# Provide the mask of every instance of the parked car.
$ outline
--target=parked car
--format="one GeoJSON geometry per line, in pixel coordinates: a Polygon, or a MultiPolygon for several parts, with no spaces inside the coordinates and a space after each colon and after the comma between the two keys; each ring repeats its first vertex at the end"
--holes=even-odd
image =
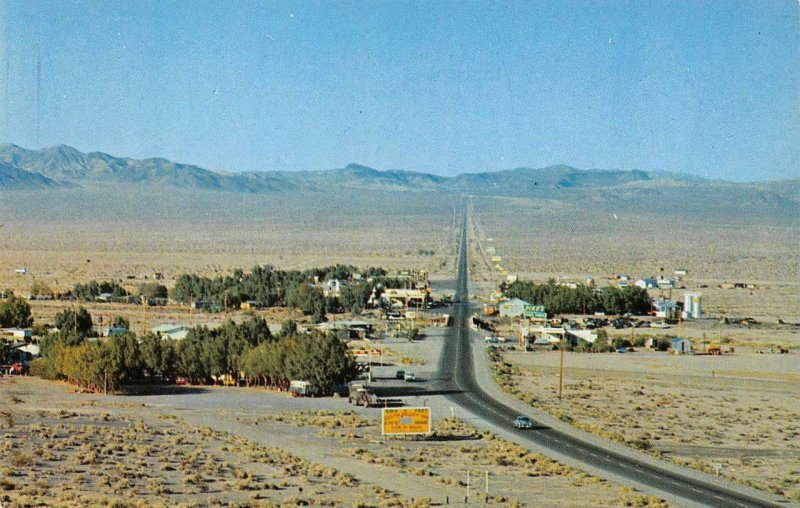
{"type": "Polygon", "coordinates": [[[414,372],[406,371],[404,375],[404,380],[408,382],[412,381],[416,381],[416,376],[414,372]]]}
{"type": "Polygon", "coordinates": [[[533,429],[533,421],[529,417],[520,415],[521,416],[517,416],[513,422],[514,427],[518,429],[533,429]]]}
{"type": "Polygon", "coordinates": [[[486,344],[495,344],[499,342],[497,338],[495,337],[490,336],[486,336],[484,340],[486,344]]]}
{"type": "Polygon", "coordinates": [[[396,373],[396,379],[404,380],[405,378],[406,371],[404,370],[397,370],[396,373]]]}
{"type": "Polygon", "coordinates": [[[9,375],[23,375],[28,373],[28,365],[20,362],[13,364],[9,370],[9,375]]]}

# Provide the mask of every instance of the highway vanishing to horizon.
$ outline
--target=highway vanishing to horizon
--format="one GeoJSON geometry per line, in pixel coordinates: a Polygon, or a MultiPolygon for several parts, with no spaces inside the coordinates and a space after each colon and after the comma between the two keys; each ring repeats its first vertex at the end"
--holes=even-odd
{"type": "Polygon", "coordinates": [[[717,483],[691,477],[691,470],[686,470],[681,475],[666,467],[660,467],[583,440],[543,424],[534,418],[534,428],[529,430],[513,429],[512,422],[519,412],[496,399],[486,392],[477,381],[473,361],[470,340],[470,330],[471,308],[469,290],[468,241],[467,229],[468,213],[465,200],[463,212],[455,301],[453,308],[454,320],[442,352],[437,376],[441,381],[440,387],[451,401],[487,422],[512,431],[518,443],[542,447],[590,466],[650,487],[665,494],[682,498],[692,502],[714,507],[775,507],[780,505],[758,497],[756,492],[751,495],[731,489],[722,482],[717,483]]]}

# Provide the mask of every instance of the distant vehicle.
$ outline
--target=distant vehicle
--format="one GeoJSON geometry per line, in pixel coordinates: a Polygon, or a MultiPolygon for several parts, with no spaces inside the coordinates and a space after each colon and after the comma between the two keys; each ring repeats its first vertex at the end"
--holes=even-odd
{"type": "Polygon", "coordinates": [[[617,348],[616,351],[618,353],[627,353],[633,350],[630,349],[632,348],[624,347],[619,347],[621,348],[617,348]]]}
{"type": "Polygon", "coordinates": [[[376,395],[371,387],[367,386],[362,383],[350,383],[349,390],[348,400],[350,404],[363,406],[364,407],[395,406],[404,404],[403,403],[402,399],[385,398],[381,398],[376,395]]]}
{"type": "Polygon", "coordinates": [[[28,366],[23,363],[19,362],[15,363],[10,367],[9,372],[10,375],[23,375],[28,373],[28,366]]]}
{"type": "Polygon", "coordinates": [[[416,376],[414,372],[406,371],[404,375],[404,380],[408,382],[416,381],[416,376]]]}
{"type": "Polygon", "coordinates": [[[662,322],[655,322],[651,324],[651,328],[663,329],[667,329],[671,327],[665,322],[661,321],[662,322]]]}
{"type": "Polygon", "coordinates": [[[513,422],[514,427],[518,429],[533,429],[533,422],[529,417],[520,415],[516,417],[516,418],[513,422]]]}
{"type": "Polygon", "coordinates": [[[405,374],[406,374],[405,370],[397,370],[396,373],[396,379],[400,379],[401,380],[405,379],[405,374]]]}
{"type": "Polygon", "coordinates": [[[486,336],[484,339],[485,343],[490,344],[495,344],[499,342],[497,338],[495,337],[490,336],[486,336]]]}
{"type": "Polygon", "coordinates": [[[503,343],[507,342],[507,338],[503,336],[496,336],[495,338],[498,342],[502,342],[503,343]]]}
{"type": "Polygon", "coordinates": [[[311,382],[300,380],[292,380],[290,382],[289,391],[293,397],[308,396],[313,396],[319,393],[317,389],[311,382]]]}

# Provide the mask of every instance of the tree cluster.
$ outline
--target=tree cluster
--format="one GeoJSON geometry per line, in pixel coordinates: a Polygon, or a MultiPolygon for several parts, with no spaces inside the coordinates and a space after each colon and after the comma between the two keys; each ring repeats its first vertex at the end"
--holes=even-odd
{"type": "Polygon", "coordinates": [[[303,380],[308,381],[323,391],[329,391],[333,385],[345,383],[359,376],[355,359],[344,342],[336,335],[313,331],[309,333],[294,334],[283,337],[279,341],[266,343],[249,350],[245,355],[243,361],[243,370],[250,383],[277,386],[287,386],[290,380],[303,380]]]}
{"type": "Polygon", "coordinates": [[[623,288],[611,287],[595,289],[580,284],[575,288],[559,285],[552,279],[543,284],[527,281],[517,281],[501,287],[505,295],[512,298],[516,297],[535,305],[544,305],[550,314],[605,312],[609,314],[644,314],[650,310],[651,306],[649,295],[646,290],[637,286],[628,286],[623,288]]]}
{"type": "Polygon", "coordinates": [[[95,301],[99,295],[106,293],[110,294],[112,298],[119,298],[127,296],[128,292],[124,288],[114,281],[103,281],[98,283],[95,279],[85,284],[74,284],[73,292],[76,298],[83,301],[95,301]]]}
{"type": "Polygon", "coordinates": [[[190,274],[184,274],[178,277],[171,297],[179,303],[206,302],[222,308],[237,308],[242,302],[251,301],[258,306],[268,307],[281,306],[292,306],[300,309],[305,314],[321,317],[325,311],[351,310],[357,303],[362,309],[374,287],[403,287],[405,282],[399,279],[387,278],[385,269],[372,267],[360,273],[356,267],[346,265],[337,265],[329,267],[317,268],[304,271],[288,270],[278,270],[271,266],[255,266],[248,274],[238,269],[230,275],[211,278],[190,274]],[[358,286],[356,290],[347,290],[345,299],[341,301],[331,298],[326,300],[321,296],[323,292],[309,289],[313,281],[335,279],[346,281],[354,281],[359,274],[363,281],[345,287],[358,286]]]}
{"type": "MultiPolygon", "coordinates": [[[[166,382],[181,377],[192,383],[206,384],[228,379],[238,382],[242,375],[251,383],[286,387],[291,379],[309,380],[324,391],[334,384],[347,382],[357,376],[356,362],[343,341],[334,335],[320,332],[300,333],[293,321],[285,322],[280,334],[274,337],[263,318],[253,317],[239,324],[229,321],[212,330],[204,326],[193,327],[184,340],[163,339],[151,333],[139,337],[130,332],[110,335],[107,340],[88,340],[84,328],[73,329],[66,326],[45,336],[40,343],[43,357],[31,362],[31,373],[48,379],[64,379],[91,390],[115,390],[126,384],[145,382],[166,382]]],[[[82,308],[63,310],[60,320],[74,322],[85,312],[91,324],[91,316],[82,308]]]]}

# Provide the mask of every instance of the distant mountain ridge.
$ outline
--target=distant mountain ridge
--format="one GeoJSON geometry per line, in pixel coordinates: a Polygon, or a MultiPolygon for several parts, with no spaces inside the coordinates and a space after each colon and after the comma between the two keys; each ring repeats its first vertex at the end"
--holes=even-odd
{"type": "Polygon", "coordinates": [[[355,188],[379,190],[448,190],[483,193],[487,191],[516,194],[525,191],[537,191],[545,187],[566,188],[592,186],[611,186],[629,182],[650,180],[648,173],[641,171],[585,171],[562,165],[539,169],[521,168],[503,171],[461,174],[452,178],[406,170],[390,170],[382,171],[353,163],[341,169],[310,171],[277,171],[226,173],[210,170],[193,165],[177,163],[161,158],[153,158],[140,160],[114,156],[100,152],[83,153],[67,145],[59,145],[40,150],[30,150],[11,144],[0,144],[0,190],[36,189],[44,187],[71,186],[90,187],[113,184],[134,184],[161,185],[180,188],[259,193],[293,190],[328,190],[338,188],[355,188]]]}
{"type": "Polygon", "coordinates": [[[772,185],[768,182],[741,184],[705,180],[692,175],[634,170],[582,170],[566,165],[557,165],[544,168],[520,168],[488,172],[468,173],[447,177],[406,170],[378,170],[353,163],[341,169],[305,171],[221,172],[159,158],[135,159],[114,156],[100,152],[83,153],[64,144],[40,150],[30,150],[11,144],[0,144],[0,191],[30,190],[67,187],[91,188],[106,188],[119,185],[249,193],[308,191],[328,192],[340,189],[386,191],[434,191],[480,195],[552,197],[575,197],[579,191],[585,198],[614,199],[614,194],[634,199],[637,194],[657,199],[666,196],[673,199],[681,193],[697,193],[704,189],[734,189],[743,194],[739,199],[754,201],[764,200],[778,207],[790,207],[797,203],[799,180],[784,181],[779,185],[772,185]]]}

